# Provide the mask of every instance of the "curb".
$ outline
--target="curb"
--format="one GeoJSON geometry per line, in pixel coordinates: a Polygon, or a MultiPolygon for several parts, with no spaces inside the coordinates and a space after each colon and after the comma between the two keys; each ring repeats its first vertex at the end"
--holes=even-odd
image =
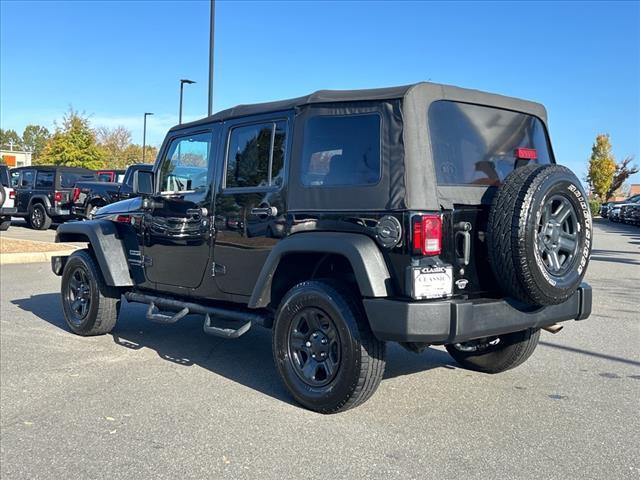
{"type": "Polygon", "coordinates": [[[33,263],[50,262],[52,256],[62,256],[71,254],[75,249],[71,249],[69,250],[38,252],[8,253],[0,254],[0,265],[14,264],[33,263]]]}

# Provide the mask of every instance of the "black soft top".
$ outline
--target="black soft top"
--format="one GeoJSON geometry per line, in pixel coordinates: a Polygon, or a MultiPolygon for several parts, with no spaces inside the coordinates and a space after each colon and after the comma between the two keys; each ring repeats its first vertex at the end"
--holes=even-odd
{"type": "MultiPolygon", "coordinates": [[[[452,207],[453,203],[475,204],[486,203],[491,197],[486,195],[489,186],[467,186],[463,188],[437,185],[426,112],[433,102],[444,100],[487,106],[519,112],[540,118],[546,129],[547,115],[543,105],[515,98],[442,84],[422,82],[409,85],[378,89],[334,91],[323,90],[304,96],[287,100],[233,107],[197,121],[172,127],[171,131],[201,126],[240,117],[295,110],[295,130],[299,129],[306,118],[315,115],[338,115],[377,112],[384,121],[381,150],[382,174],[380,182],[374,186],[350,187],[346,189],[308,188],[301,184],[297,161],[293,161],[290,169],[289,202],[290,210],[377,210],[400,209],[433,210],[452,207]]],[[[291,158],[301,158],[300,135],[294,135],[291,158]]]]}

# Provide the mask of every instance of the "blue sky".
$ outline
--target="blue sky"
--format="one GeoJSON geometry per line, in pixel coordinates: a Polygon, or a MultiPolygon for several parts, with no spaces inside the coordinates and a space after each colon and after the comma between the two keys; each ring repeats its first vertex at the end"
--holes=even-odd
{"type": "MultiPolygon", "coordinates": [[[[389,86],[429,80],[539,101],[547,106],[552,139],[557,159],[583,175],[593,139],[600,132],[610,133],[617,158],[640,153],[640,2],[468,3],[402,2],[216,2],[216,36],[215,111],[234,105],[298,96],[319,89],[344,89],[389,86]]],[[[90,115],[95,125],[124,125],[132,130],[135,142],[142,143],[142,112],[155,112],[148,125],[149,143],[158,145],[167,129],[177,122],[179,78],[191,78],[199,83],[185,87],[184,116],[187,121],[207,115],[208,30],[209,1],[28,2],[2,1],[0,7],[0,127],[20,131],[30,122],[50,127],[71,106],[90,115]]]]}

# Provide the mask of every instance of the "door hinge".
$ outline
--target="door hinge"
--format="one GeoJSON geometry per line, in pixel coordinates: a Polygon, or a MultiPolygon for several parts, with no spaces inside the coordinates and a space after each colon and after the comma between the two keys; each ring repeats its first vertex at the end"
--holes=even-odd
{"type": "Polygon", "coordinates": [[[218,275],[225,275],[226,273],[226,268],[224,265],[220,265],[215,263],[212,263],[212,271],[211,273],[213,277],[217,276],[218,275]]]}

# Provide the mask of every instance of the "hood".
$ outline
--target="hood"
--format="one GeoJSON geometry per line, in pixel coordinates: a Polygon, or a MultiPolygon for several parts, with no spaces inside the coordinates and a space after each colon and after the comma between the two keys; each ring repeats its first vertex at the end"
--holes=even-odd
{"type": "Polygon", "coordinates": [[[142,199],[138,197],[128,199],[119,201],[105,206],[100,208],[96,213],[95,218],[99,218],[108,215],[123,213],[127,213],[140,210],[142,205],[142,199]]]}

